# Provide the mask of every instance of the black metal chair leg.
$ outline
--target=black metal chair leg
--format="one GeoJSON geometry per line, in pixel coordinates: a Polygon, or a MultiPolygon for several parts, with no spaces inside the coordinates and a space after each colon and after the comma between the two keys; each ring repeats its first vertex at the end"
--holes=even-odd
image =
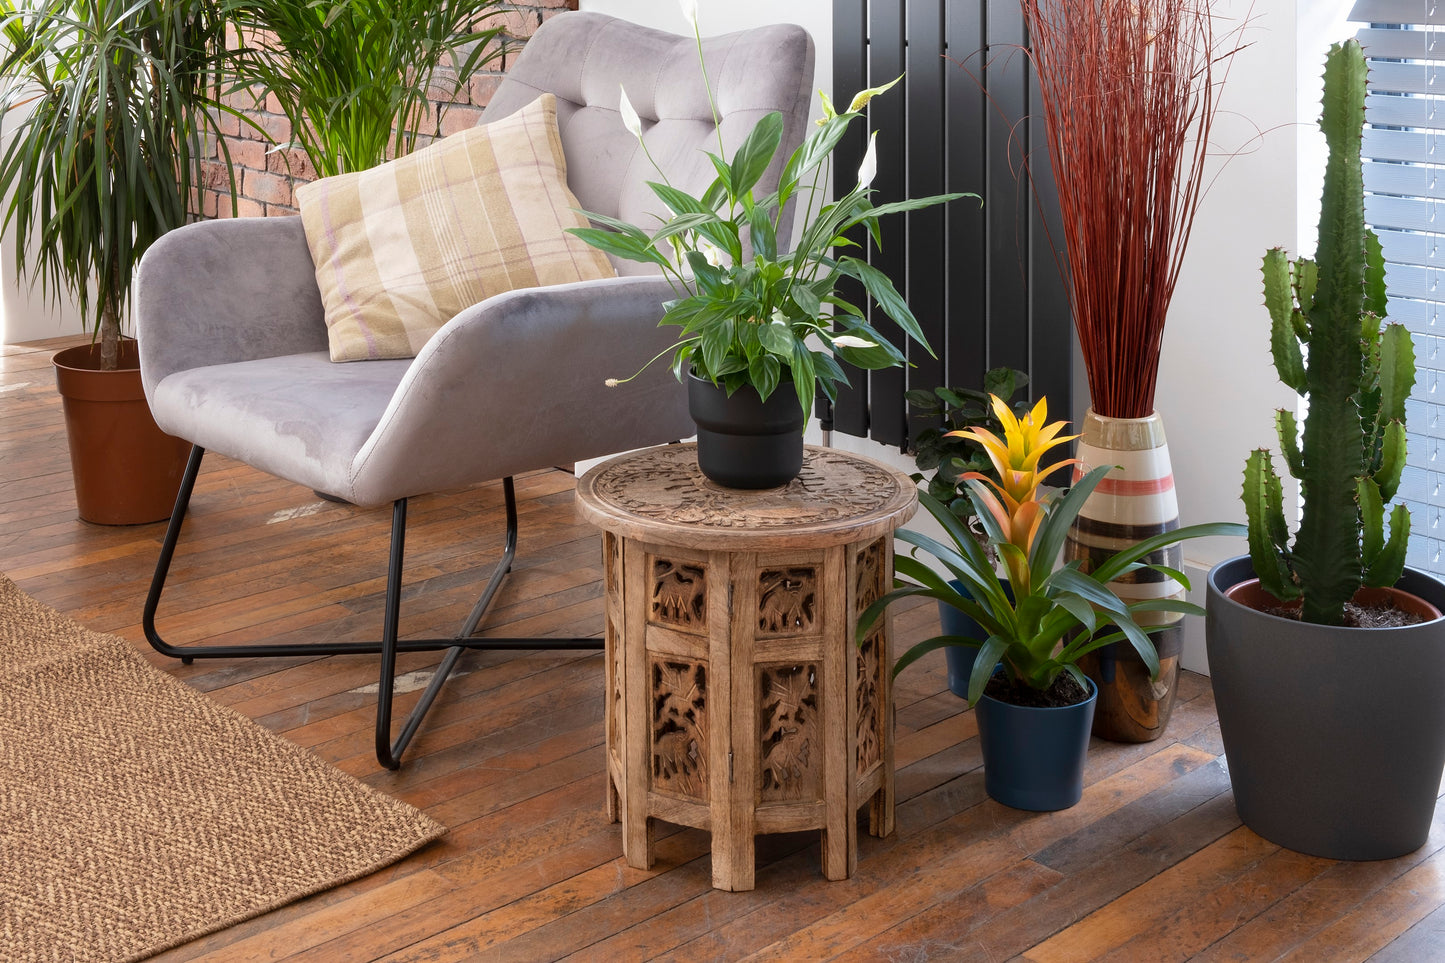
{"type": "Polygon", "coordinates": [[[309,657],[345,654],[381,654],[376,726],[376,753],[379,764],[391,770],[399,767],[401,757],[463,651],[471,649],[519,650],[566,650],[603,648],[602,638],[472,638],[515,558],[518,524],[514,482],[510,476],[503,479],[507,528],[504,552],[486,586],[457,635],[449,639],[400,640],[398,636],[403,570],[407,499],[394,502],[382,639],[378,642],[268,644],[215,646],[177,646],[164,641],[156,628],[155,618],[205,449],[193,446],[146,600],[142,628],[153,649],[190,665],[196,658],[309,657]],[[390,738],[397,652],[447,650],[431,681],[394,742],[390,738]]]}

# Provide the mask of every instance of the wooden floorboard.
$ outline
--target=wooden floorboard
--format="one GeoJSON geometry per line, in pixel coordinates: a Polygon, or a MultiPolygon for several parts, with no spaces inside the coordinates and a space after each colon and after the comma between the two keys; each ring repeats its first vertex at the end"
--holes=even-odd
{"type": "MultiPolygon", "coordinates": [[[[937,652],[906,671],[896,685],[897,833],[883,840],[862,836],[855,877],[831,883],[822,877],[817,833],[780,834],[758,840],[757,889],[743,894],[713,890],[706,832],[662,825],[653,869],[635,870],[622,861],[620,831],[604,814],[602,658],[595,652],[493,652],[467,654],[397,773],[379,770],[372,755],[375,660],[359,656],[290,660],[200,660],[188,667],[150,651],[140,629],[141,604],[163,533],[162,524],[110,529],[77,521],[50,354],[69,340],[0,348],[0,569],[31,595],[94,628],[126,637],[154,664],[376,787],[428,811],[450,829],[446,837],[394,866],[170,951],[161,960],[425,961],[504,960],[924,960],[1131,961],[1375,960],[1384,963],[1445,959],[1445,814],[1421,851],[1392,861],[1341,864],[1282,850],[1241,826],[1234,808],[1208,679],[1186,672],[1167,734],[1144,746],[1093,742],[1082,802],[1064,813],[1030,814],[1002,807],[985,796],[974,716],[948,690],[937,652]]],[[[160,628],[171,641],[202,644],[368,638],[378,633],[390,515],[337,504],[223,458],[208,455],[162,608],[160,628]]],[[[517,560],[484,627],[488,635],[594,635],[601,629],[599,538],[574,516],[572,475],[555,469],[517,479],[521,528],[517,560]]],[[[402,630],[409,638],[448,635],[466,615],[502,550],[503,510],[499,483],[412,500],[402,630]]],[[[401,658],[398,711],[410,709],[439,657],[419,652],[401,658]]],[[[897,611],[894,630],[902,645],[937,631],[936,613],[916,605],[897,611]]]]}

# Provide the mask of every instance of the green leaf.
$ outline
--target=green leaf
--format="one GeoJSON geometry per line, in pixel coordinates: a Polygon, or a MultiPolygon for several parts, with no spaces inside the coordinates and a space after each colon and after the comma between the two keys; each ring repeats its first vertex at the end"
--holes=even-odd
{"type": "Polygon", "coordinates": [[[1409,332],[1403,325],[1393,323],[1384,326],[1381,333],[1379,382],[1381,392],[1379,416],[1380,422],[1405,421],[1405,404],[1415,384],[1416,370],[1413,340],[1409,332]]]}
{"type": "Polygon", "coordinates": [[[750,190],[766,171],[781,140],[784,121],[780,112],[774,111],[761,118],[735,153],[731,168],[731,191],[734,197],[740,197],[750,190]]]}
{"type": "Polygon", "coordinates": [[[1403,574],[1410,531],[1410,513],[1404,504],[1396,504],[1391,512],[1389,537],[1373,564],[1369,565],[1364,574],[1364,584],[1373,587],[1387,587],[1395,585],[1403,574]]]}
{"type": "Polygon", "coordinates": [[[1285,560],[1281,556],[1281,548],[1288,543],[1288,533],[1283,511],[1282,486],[1265,449],[1257,449],[1248,456],[1242,495],[1246,511],[1249,550],[1255,571],[1262,587],[1277,598],[1286,601],[1300,597],[1300,591],[1285,560]]]}
{"type": "Polygon", "coordinates": [[[1314,298],[1318,282],[1318,266],[1314,260],[1301,257],[1294,262],[1294,278],[1295,296],[1300,308],[1293,319],[1298,337],[1303,341],[1309,337],[1305,319],[1314,308],[1314,298]]]}
{"type": "Polygon", "coordinates": [[[1054,599],[1058,605],[1070,613],[1083,627],[1086,632],[1092,635],[1096,629],[1095,610],[1086,600],[1077,595],[1065,594],[1054,599]]]}
{"type": "Polygon", "coordinates": [[[1297,420],[1293,412],[1279,408],[1276,413],[1276,430],[1288,471],[1296,479],[1304,476],[1304,461],[1299,445],[1299,436],[1297,420]]]}
{"type": "Polygon", "coordinates": [[[1382,246],[1378,236],[1373,229],[1365,228],[1364,235],[1366,256],[1365,263],[1365,310],[1381,318],[1387,316],[1388,302],[1385,262],[1382,246]]]}
{"type": "Polygon", "coordinates": [[[1306,376],[1301,347],[1292,327],[1291,318],[1294,307],[1290,282],[1290,265],[1283,249],[1275,248],[1267,252],[1263,264],[1265,299],[1271,318],[1271,352],[1280,380],[1294,391],[1305,392],[1306,376]]]}
{"type": "Polygon", "coordinates": [[[640,245],[634,238],[613,231],[594,228],[567,228],[566,232],[575,235],[590,245],[604,252],[630,260],[663,263],[666,259],[644,239],[640,245]]]}
{"type": "Polygon", "coordinates": [[[931,356],[935,356],[914,316],[887,276],[875,267],[850,256],[838,259],[837,265],[840,271],[860,281],[866,290],[888,316],[903,329],[906,334],[928,351],[931,356]]]}
{"type": "Polygon", "coordinates": [[[1003,656],[1009,647],[1007,640],[997,635],[992,635],[985,642],[976,655],[968,686],[968,704],[976,705],[989,679],[993,674],[1003,656]]]}
{"type": "Polygon", "coordinates": [[[1385,538],[1384,529],[1384,504],[1378,487],[1370,478],[1360,478],[1357,484],[1357,493],[1362,525],[1362,561],[1367,569],[1377,561],[1384,547],[1385,538]]]}
{"type": "Polygon", "coordinates": [[[1392,501],[1397,492],[1407,457],[1407,433],[1404,425],[1398,421],[1393,421],[1385,426],[1379,467],[1372,477],[1379,490],[1381,498],[1386,502],[1392,501]]]}
{"type": "Polygon", "coordinates": [[[794,354],[794,349],[797,339],[786,324],[764,323],[755,326],[758,339],[766,350],[772,354],[791,362],[794,354]]]}
{"type": "Polygon", "coordinates": [[[648,181],[648,186],[668,208],[675,215],[690,214],[714,214],[715,208],[705,206],[702,202],[683,191],[666,184],[648,181]]]}

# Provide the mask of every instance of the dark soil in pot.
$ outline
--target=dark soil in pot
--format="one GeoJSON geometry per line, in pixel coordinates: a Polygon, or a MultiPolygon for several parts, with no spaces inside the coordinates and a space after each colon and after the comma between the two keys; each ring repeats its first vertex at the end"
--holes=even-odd
{"type": "Polygon", "coordinates": [[[1086,701],[1091,694],[1066,672],[1060,674],[1048,689],[1041,690],[1016,682],[1002,673],[997,673],[989,679],[984,691],[987,696],[1011,705],[1041,708],[1059,708],[1076,705],[1086,701]]]}

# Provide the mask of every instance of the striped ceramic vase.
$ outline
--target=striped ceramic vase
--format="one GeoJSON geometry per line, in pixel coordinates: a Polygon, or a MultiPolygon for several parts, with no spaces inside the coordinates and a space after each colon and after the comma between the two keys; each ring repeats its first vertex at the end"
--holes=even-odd
{"type": "MultiPolygon", "coordinates": [[[[1177,502],[1162,420],[1157,413],[1140,419],[1118,419],[1100,416],[1091,409],[1086,415],[1076,453],[1075,480],[1100,465],[1117,466],[1096,488],[1071,528],[1065,551],[1066,559],[1100,560],[1144,538],[1179,527],[1177,502]]],[[[1161,736],[1173,709],[1182,636],[1182,615],[1145,612],[1136,617],[1140,625],[1169,625],[1151,636],[1159,655],[1161,670],[1157,681],[1151,680],[1144,664],[1130,644],[1119,643],[1100,649],[1080,661],[1081,668],[1099,686],[1093,733],[1103,738],[1126,742],[1147,742],[1161,736]]],[[[1176,581],[1151,570],[1140,570],[1110,584],[1124,602],[1161,598],[1184,598],[1183,587],[1176,581]]],[[[1145,559],[1178,570],[1183,558],[1177,543],[1145,559]]]]}

